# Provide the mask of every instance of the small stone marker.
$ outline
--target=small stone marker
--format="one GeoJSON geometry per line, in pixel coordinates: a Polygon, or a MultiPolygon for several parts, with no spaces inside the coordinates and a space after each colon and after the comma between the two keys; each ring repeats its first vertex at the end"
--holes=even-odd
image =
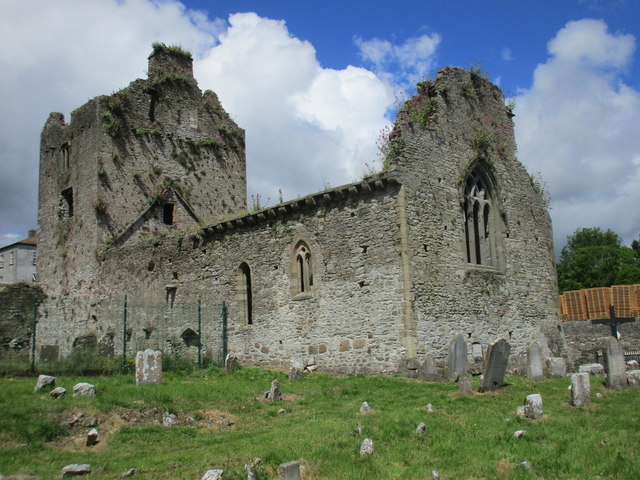
{"type": "Polygon", "coordinates": [[[426,428],[427,428],[425,423],[419,423],[416,429],[416,434],[420,436],[424,436],[426,432],[426,428]]]}
{"type": "Polygon", "coordinates": [[[438,471],[432,470],[432,480],[440,480],[440,475],[438,471]]]}
{"type": "Polygon", "coordinates": [[[98,442],[98,430],[95,428],[93,428],[88,432],[86,442],[86,446],[93,446],[97,444],[98,442]]]}
{"type": "Polygon", "coordinates": [[[513,437],[518,439],[523,437],[527,432],[526,430],[518,430],[514,433],[513,437]]]}
{"type": "Polygon", "coordinates": [[[225,371],[230,372],[237,369],[240,365],[239,360],[237,356],[231,353],[230,353],[226,355],[225,360],[225,371]]]}
{"type": "Polygon", "coordinates": [[[61,472],[62,477],[86,475],[91,473],[91,464],[71,464],[64,467],[61,472]]]}
{"type": "Polygon", "coordinates": [[[593,364],[588,364],[580,365],[578,369],[579,373],[587,373],[591,375],[599,375],[604,374],[604,367],[602,364],[598,363],[591,363],[593,364]]]}
{"type": "Polygon", "coordinates": [[[301,480],[300,463],[295,461],[290,462],[279,465],[279,476],[280,480],[301,480]]]}
{"type": "Polygon", "coordinates": [[[430,413],[434,412],[434,408],[432,404],[430,403],[425,406],[426,411],[430,413]]]}
{"type": "Polygon", "coordinates": [[[66,389],[62,387],[56,387],[48,394],[53,398],[61,398],[65,396],[66,394],[66,389]]]}
{"type": "Polygon", "coordinates": [[[577,373],[571,375],[571,384],[569,388],[569,403],[574,406],[580,407],[588,404],[591,402],[591,398],[589,373],[577,373]]]}
{"type": "Polygon", "coordinates": [[[83,396],[94,397],[96,394],[96,389],[94,385],[86,382],[76,384],[73,388],[73,397],[78,397],[83,396]]]}
{"type": "Polygon", "coordinates": [[[136,385],[157,384],[162,384],[162,352],[149,349],[146,350],[137,352],[136,357],[136,385]]]}
{"type": "Polygon", "coordinates": [[[558,378],[565,377],[567,372],[566,360],[561,357],[551,357],[546,359],[547,372],[549,377],[556,377],[558,378]]]}
{"type": "Polygon", "coordinates": [[[281,399],[281,394],[279,382],[277,379],[272,381],[271,388],[269,392],[269,399],[274,402],[282,400],[281,399]]]}
{"type": "Polygon", "coordinates": [[[363,402],[360,408],[359,412],[364,415],[373,413],[375,412],[369,405],[367,401],[363,402]]]}
{"type": "Polygon", "coordinates": [[[516,415],[521,418],[526,418],[526,407],[523,405],[516,407],[516,415]]]}
{"type": "Polygon", "coordinates": [[[504,339],[500,339],[490,345],[488,349],[487,358],[485,365],[484,377],[479,392],[486,392],[495,391],[503,385],[504,379],[509,357],[510,349],[509,343],[504,339]]]}
{"type": "Polygon", "coordinates": [[[177,420],[177,416],[173,413],[165,412],[163,416],[163,426],[172,426],[176,424],[177,420]]]}
{"type": "Polygon", "coordinates": [[[423,361],[419,365],[416,374],[416,378],[420,380],[426,381],[430,381],[437,376],[436,366],[433,357],[433,355],[429,353],[425,357],[423,361]]]}
{"type": "Polygon", "coordinates": [[[450,381],[457,381],[459,377],[467,374],[468,369],[467,346],[463,335],[458,335],[449,342],[448,353],[449,377],[450,381]]]}
{"type": "Polygon", "coordinates": [[[366,438],[362,441],[360,449],[360,455],[363,456],[372,455],[374,452],[374,444],[372,439],[366,438]]]}
{"type": "Polygon", "coordinates": [[[539,342],[535,341],[528,346],[527,353],[527,375],[529,379],[536,381],[544,380],[544,361],[541,347],[539,342]]]}
{"type": "Polygon", "coordinates": [[[534,420],[539,419],[543,417],[543,407],[542,398],[540,394],[531,394],[526,397],[524,413],[526,418],[534,420]]]}
{"type": "Polygon", "coordinates": [[[220,469],[213,469],[206,471],[201,480],[217,480],[221,479],[224,473],[224,470],[220,469]]]}
{"type": "Polygon", "coordinates": [[[605,341],[605,359],[607,374],[606,381],[606,385],[609,389],[616,390],[621,390],[625,388],[627,384],[626,371],[626,367],[624,359],[624,354],[621,346],[618,340],[612,337],[607,337],[605,341]]]}
{"type": "Polygon", "coordinates": [[[50,388],[53,389],[56,383],[56,377],[45,375],[39,375],[37,382],[34,388],[34,392],[37,392],[41,390],[45,390],[50,388]]]}
{"type": "Polygon", "coordinates": [[[364,426],[358,425],[355,429],[356,436],[357,435],[361,435],[364,431],[364,426]]]}
{"type": "Polygon", "coordinates": [[[289,381],[297,381],[303,379],[304,365],[302,361],[298,359],[299,360],[292,360],[289,373],[289,381]]]}
{"type": "Polygon", "coordinates": [[[630,388],[632,388],[636,389],[640,388],[640,369],[636,370],[632,370],[627,372],[627,381],[630,388]]]}
{"type": "Polygon", "coordinates": [[[469,375],[466,375],[459,377],[458,386],[459,384],[459,394],[462,396],[467,396],[471,395],[472,386],[471,383],[471,379],[469,375]]]}

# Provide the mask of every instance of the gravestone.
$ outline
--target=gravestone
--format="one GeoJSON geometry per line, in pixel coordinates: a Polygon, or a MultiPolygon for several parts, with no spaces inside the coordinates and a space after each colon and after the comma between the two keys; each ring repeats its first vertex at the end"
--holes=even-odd
{"type": "Polygon", "coordinates": [[[273,380],[271,385],[271,389],[270,389],[268,398],[272,401],[274,402],[279,401],[281,400],[281,396],[280,385],[278,380],[273,380]]]}
{"type": "Polygon", "coordinates": [[[292,361],[291,364],[289,374],[289,381],[297,381],[303,378],[304,365],[301,360],[297,359],[292,361]]]}
{"type": "Polygon", "coordinates": [[[213,469],[206,471],[201,480],[218,480],[222,478],[224,473],[224,470],[220,469],[213,469]]]}
{"type": "Polygon", "coordinates": [[[98,431],[96,428],[92,428],[87,434],[86,442],[85,445],[88,446],[93,446],[97,444],[98,442],[98,431]]]}
{"type": "Polygon", "coordinates": [[[525,417],[534,420],[539,419],[543,417],[543,407],[542,398],[540,394],[531,394],[526,397],[524,408],[524,413],[525,417]]]}
{"type": "Polygon", "coordinates": [[[468,369],[467,346],[463,335],[458,335],[451,340],[448,347],[448,354],[449,376],[450,381],[457,381],[459,377],[467,374],[468,369]]]}
{"type": "Polygon", "coordinates": [[[484,377],[479,392],[486,392],[495,391],[503,385],[504,378],[509,358],[510,346],[508,342],[504,339],[500,339],[489,345],[485,367],[484,377]]]}
{"type": "Polygon", "coordinates": [[[591,375],[599,375],[604,374],[604,368],[602,364],[598,363],[591,363],[593,364],[588,364],[580,365],[578,369],[579,373],[587,373],[591,375]]]}
{"type": "Polygon", "coordinates": [[[66,389],[62,387],[56,387],[56,388],[52,390],[49,394],[52,398],[63,398],[66,394],[66,389]]]}
{"type": "Polygon", "coordinates": [[[374,411],[369,405],[366,401],[362,403],[362,404],[359,411],[360,413],[365,415],[367,414],[374,413],[374,411]]]}
{"type": "Polygon", "coordinates": [[[149,349],[142,351],[138,351],[136,355],[136,385],[157,384],[162,384],[162,352],[149,349]]]}
{"type": "Polygon", "coordinates": [[[96,387],[92,384],[83,382],[76,384],[73,388],[73,397],[78,397],[82,396],[95,397],[96,395],[96,387]]]}
{"type": "Polygon", "coordinates": [[[424,436],[427,428],[425,423],[424,422],[420,422],[416,428],[416,434],[420,436],[424,436]]]}
{"type": "Polygon", "coordinates": [[[472,386],[471,383],[471,379],[469,375],[465,375],[460,377],[458,382],[459,386],[459,394],[462,396],[467,396],[471,395],[472,386]]]}
{"type": "Polygon", "coordinates": [[[71,464],[64,467],[61,472],[61,476],[64,477],[72,476],[87,475],[91,473],[91,464],[71,464]]]}
{"type": "Polygon", "coordinates": [[[607,375],[606,380],[606,385],[609,389],[616,390],[621,390],[626,388],[627,383],[626,372],[626,368],[623,351],[621,346],[617,339],[609,336],[605,341],[605,355],[606,371],[607,375]]]}
{"type": "Polygon", "coordinates": [[[429,382],[441,382],[446,381],[446,377],[438,373],[433,355],[430,353],[425,356],[423,361],[419,365],[416,371],[416,379],[429,382]]]}
{"type": "Polygon", "coordinates": [[[567,372],[566,360],[561,357],[551,357],[546,359],[547,375],[550,377],[555,377],[559,378],[561,377],[565,377],[567,372]]]}
{"type": "Polygon", "coordinates": [[[34,388],[34,392],[39,392],[37,391],[51,389],[55,388],[56,382],[56,377],[45,375],[39,375],[37,382],[34,388]]]}
{"type": "Polygon", "coordinates": [[[544,362],[542,348],[539,342],[535,341],[528,346],[527,353],[527,375],[529,379],[537,381],[544,379],[544,362]]]}
{"type": "Polygon", "coordinates": [[[591,401],[590,384],[589,373],[583,372],[585,373],[576,373],[571,375],[571,384],[569,388],[569,403],[574,406],[583,406],[589,404],[591,401]]]}
{"type": "Polygon", "coordinates": [[[292,461],[284,464],[280,464],[278,469],[279,471],[279,480],[301,480],[300,464],[296,461],[292,461]]]}
{"type": "Polygon", "coordinates": [[[360,455],[363,456],[372,455],[374,452],[374,444],[372,439],[366,438],[362,441],[360,449],[360,455]]]}

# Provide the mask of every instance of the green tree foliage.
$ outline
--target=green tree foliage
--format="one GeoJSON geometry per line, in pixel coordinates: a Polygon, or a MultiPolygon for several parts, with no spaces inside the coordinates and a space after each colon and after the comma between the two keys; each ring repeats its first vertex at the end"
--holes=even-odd
{"type": "Polygon", "coordinates": [[[614,232],[610,230],[602,231],[599,227],[579,229],[567,238],[567,243],[561,252],[560,261],[558,265],[558,280],[560,292],[590,288],[640,283],[640,246],[636,240],[632,244],[632,248],[625,246],[621,238],[614,232]]]}

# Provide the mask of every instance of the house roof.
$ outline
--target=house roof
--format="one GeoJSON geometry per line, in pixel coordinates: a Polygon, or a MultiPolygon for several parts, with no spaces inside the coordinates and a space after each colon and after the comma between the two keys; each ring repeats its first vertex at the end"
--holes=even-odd
{"type": "Polygon", "coordinates": [[[37,246],[37,238],[36,236],[32,236],[27,238],[6,246],[2,247],[0,247],[0,252],[13,248],[19,245],[37,246]]]}

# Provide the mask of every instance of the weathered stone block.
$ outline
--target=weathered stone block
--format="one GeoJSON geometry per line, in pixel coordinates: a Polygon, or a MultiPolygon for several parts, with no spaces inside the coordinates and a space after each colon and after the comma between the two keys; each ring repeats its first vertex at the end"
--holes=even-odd
{"type": "Polygon", "coordinates": [[[530,344],[527,350],[527,375],[529,379],[538,381],[544,379],[544,361],[541,344],[537,341],[530,344]]]}
{"type": "Polygon", "coordinates": [[[485,363],[485,370],[484,375],[480,389],[480,392],[486,392],[495,391],[503,385],[506,369],[508,362],[510,350],[510,344],[504,339],[500,339],[490,345],[488,351],[485,363]]]}
{"type": "Polygon", "coordinates": [[[278,467],[279,473],[279,480],[301,480],[300,462],[295,461],[282,464],[278,467]]]}
{"type": "Polygon", "coordinates": [[[452,381],[457,381],[460,376],[468,374],[467,345],[463,335],[458,335],[453,338],[449,344],[448,351],[449,379],[452,381]]]}
{"type": "Polygon", "coordinates": [[[556,377],[558,378],[565,377],[567,373],[567,369],[566,360],[561,357],[551,357],[546,359],[547,375],[550,377],[556,377]]]}
{"type": "Polygon", "coordinates": [[[574,406],[583,406],[589,404],[591,401],[590,378],[589,379],[590,374],[585,372],[586,373],[577,373],[571,375],[571,384],[569,388],[569,403],[574,406]]]}
{"type": "Polygon", "coordinates": [[[531,394],[526,397],[524,408],[524,413],[525,417],[534,420],[542,418],[544,413],[543,410],[542,396],[539,394],[531,394]]]}
{"type": "Polygon", "coordinates": [[[46,390],[55,388],[56,382],[56,377],[45,375],[39,375],[37,382],[34,388],[34,392],[37,392],[41,390],[46,390]]]}
{"type": "Polygon", "coordinates": [[[605,359],[607,376],[606,377],[606,385],[609,389],[616,390],[621,390],[627,387],[626,367],[624,359],[624,353],[618,340],[612,337],[608,337],[605,342],[605,359]]]}
{"type": "Polygon", "coordinates": [[[148,349],[147,350],[137,352],[136,357],[136,385],[157,384],[161,384],[163,375],[162,366],[162,352],[148,349]]]}
{"type": "Polygon", "coordinates": [[[76,384],[73,388],[73,397],[85,396],[92,397],[96,396],[96,387],[92,384],[83,382],[76,384]]]}

